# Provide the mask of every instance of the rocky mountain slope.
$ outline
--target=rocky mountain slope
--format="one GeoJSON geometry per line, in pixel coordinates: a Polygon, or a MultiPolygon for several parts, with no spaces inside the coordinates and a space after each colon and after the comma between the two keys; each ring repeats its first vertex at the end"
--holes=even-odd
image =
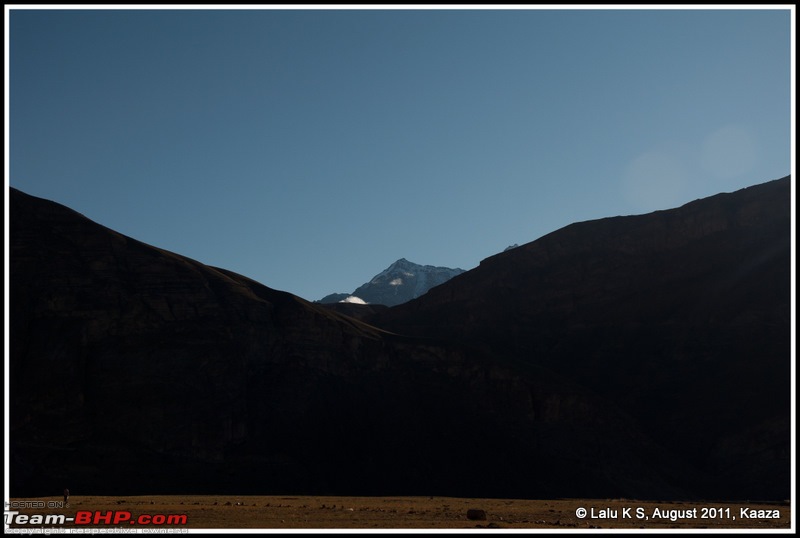
{"type": "Polygon", "coordinates": [[[374,277],[368,282],[360,286],[352,294],[332,294],[319,301],[322,303],[355,302],[393,306],[400,304],[421,296],[431,289],[464,272],[464,270],[426,265],[420,265],[401,258],[393,263],[386,269],[374,277]]]}
{"type": "Polygon", "coordinates": [[[789,497],[790,345],[790,181],[788,177],[739,191],[699,200],[676,209],[637,216],[611,218],[573,224],[537,240],[486,259],[477,267],[418,299],[367,318],[373,324],[400,333],[470,344],[562,375],[606,399],[630,415],[645,434],[708,476],[709,492],[723,497],[731,494],[757,498],[789,497]]]}
{"type": "Polygon", "coordinates": [[[233,493],[382,494],[536,497],[593,496],[683,497],[694,485],[666,451],[629,427],[629,418],[567,380],[536,368],[520,373],[502,359],[478,350],[391,334],[238,275],[139,242],[98,225],[66,207],[10,190],[10,462],[12,496],[43,496],[67,487],[75,494],[233,493]]]}
{"type": "Polygon", "coordinates": [[[10,189],[10,479],[12,496],[42,496],[64,488],[98,494],[211,493],[398,495],[541,498],[572,497],[663,499],[782,499],[788,497],[789,457],[789,179],[651,214],[577,224],[491,258],[415,300],[389,309],[372,309],[362,321],[228,272],[142,243],[108,229],[63,206],[10,189]]]}

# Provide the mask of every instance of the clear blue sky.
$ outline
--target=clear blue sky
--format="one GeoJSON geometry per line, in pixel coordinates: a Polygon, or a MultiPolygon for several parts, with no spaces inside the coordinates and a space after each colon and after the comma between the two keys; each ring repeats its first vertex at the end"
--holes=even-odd
{"type": "Polygon", "coordinates": [[[314,300],[333,292],[350,292],[402,256],[417,263],[469,269],[513,243],[526,243],[573,222],[675,207],[695,199],[772,180],[792,173],[791,10],[183,10],[11,10],[6,12],[9,26],[8,120],[9,184],[27,193],[60,202],[106,226],[150,244],[244,274],[268,286],[314,300]]]}

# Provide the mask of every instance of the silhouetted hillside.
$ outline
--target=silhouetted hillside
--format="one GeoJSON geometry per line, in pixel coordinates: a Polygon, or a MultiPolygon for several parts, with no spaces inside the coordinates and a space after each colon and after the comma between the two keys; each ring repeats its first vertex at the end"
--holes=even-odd
{"type": "Polygon", "coordinates": [[[610,401],[634,418],[643,432],[681,458],[709,474],[709,495],[751,498],[789,498],[790,343],[790,178],[692,202],[676,209],[637,216],[611,218],[574,224],[527,244],[484,260],[479,267],[459,276],[418,299],[370,317],[371,323],[407,335],[443,338],[480,347],[557,373],[610,401]]]}
{"type": "Polygon", "coordinates": [[[788,304],[788,179],[650,215],[581,223],[489,259],[415,301],[375,314],[367,323],[223,270],[139,242],[98,225],[66,207],[10,189],[10,304],[11,495],[50,495],[68,485],[73,492],[104,494],[193,493],[285,493],[387,495],[449,495],[478,497],[785,498],[788,494],[788,304]]]}

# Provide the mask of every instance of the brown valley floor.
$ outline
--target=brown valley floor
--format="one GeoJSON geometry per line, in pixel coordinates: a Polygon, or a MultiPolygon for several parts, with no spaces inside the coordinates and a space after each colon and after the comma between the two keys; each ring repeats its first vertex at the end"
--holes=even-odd
{"type": "MultiPolygon", "coordinates": [[[[136,527],[141,516],[153,516],[186,515],[186,525],[160,525],[164,528],[221,529],[257,528],[268,529],[481,529],[574,529],[612,528],[653,529],[742,529],[791,529],[791,511],[789,503],[731,503],[659,502],[618,499],[612,500],[582,500],[570,499],[548,500],[476,499],[442,497],[335,497],[313,496],[132,496],[119,497],[74,495],[66,508],[42,508],[30,503],[59,503],[60,497],[14,499],[11,509],[22,515],[62,514],[73,518],[79,511],[122,518],[130,514],[130,521],[123,520],[115,526],[136,527]],[[469,519],[468,510],[484,511],[486,519],[469,519]]],[[[32,518],[26,525],[12,524],[13,527],[42,527],[32,518]]],[[[87,528],[108,526],[100,519],[100,524],[81,525],[87,528]]]]}

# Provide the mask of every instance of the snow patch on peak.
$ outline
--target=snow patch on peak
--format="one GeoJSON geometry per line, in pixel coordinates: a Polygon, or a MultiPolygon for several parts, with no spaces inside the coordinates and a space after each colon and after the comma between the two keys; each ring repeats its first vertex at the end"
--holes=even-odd
{"type": "Polygon", "coordinates": [[[356,296],[352,295],[338,302],[342,303],[363,304],[368,304],[364,300],[356,296]]]}
{"type": "MultiPolygon", "coordinates": [[[[403,282],[402,278],[395,278],[389,282],[389,285],[394,286],[398,286],[403,284],[403,282]]],[[[410,275],[408,276],[412,276],[414,275],[410,275]]]]}

